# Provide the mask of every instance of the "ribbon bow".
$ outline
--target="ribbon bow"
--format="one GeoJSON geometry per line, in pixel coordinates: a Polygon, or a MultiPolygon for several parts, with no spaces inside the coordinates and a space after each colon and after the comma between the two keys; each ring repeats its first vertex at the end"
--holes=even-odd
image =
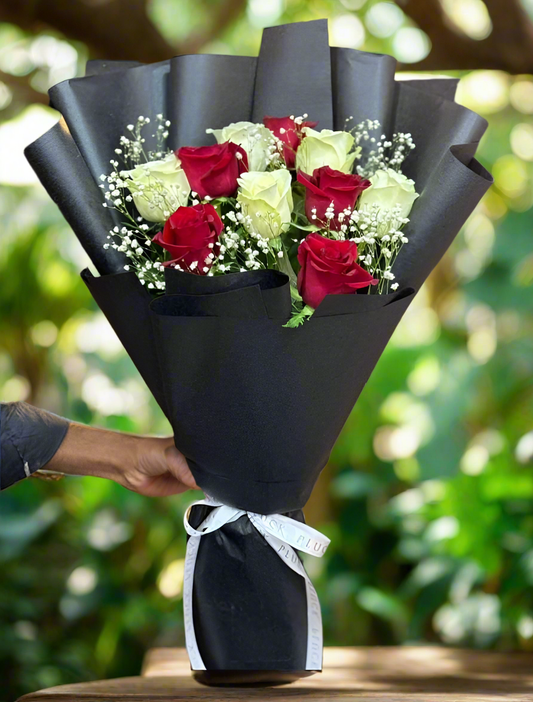
{"type": "Polygon", "coordinates": [[[295,549],[316,557],[322,557],[331,540],[307,525],[283,515],[263,515],[234,508],[206,499],[191,504],[184,517],[184,527],[190,537],[187,543],[183,589],[184,623],[187,650],[193,670],[206,670],[198,647],[194,628],[192,600],[194,573],[198,550],[202,536],[211,533],[243,516],[247,515],[253,525],[286,564],[290,568],[304,578],[306,584],[308,623],[306,670],[318,671],[322,669],[322,620],[319,600],[315,590],[295,549]],[[214,508],[196,530],[190,525],[189,518],[192,507],[206,505],[214,508]]]}

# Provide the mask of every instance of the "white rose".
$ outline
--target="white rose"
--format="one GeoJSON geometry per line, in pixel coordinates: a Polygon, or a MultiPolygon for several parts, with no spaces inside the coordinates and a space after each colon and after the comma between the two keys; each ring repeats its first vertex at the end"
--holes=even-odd
{"type": "Polygon", "coordinates": [[[248,156],[249,166],[249,171],[265,171],[268,165],[270,153],[269,150],[273,142],[272,133],[263,125],[245,121],[240,121],[229,125],[221,129],[210,129],[206,131],[213,134],[219,144],[229,141],[241,146],[246,152],[248,156]]]}
{"type": "Polygon", "coordinates": [[[131,170],[121,172],[121,176],[125,181],[125,185],[130,191],[139,214],[146,220],[152,222],[163,222],[181,206],[186,205],[191,189],[186,176],[177,157],[172,153],[162,159],[149,162],[140,165],[131,170]]]}
{"type": "Polygon", "coordinates": [[[389,169],[376,171],[374,175],[370,177],[372,185],[361,193],[358,205],[359,209],[370,209],[372,205],[377,204],[381,210],[385,210],[392,211],[394,207],[399,205],[401,209],[400,212],[400,217],[408,217],[414,202],[419,196],[415,189],[415,184],[413,180],[409,179],[401,173],[389,168],[389,169]]]}
{"type": "Polygon", "coordinates": [[[242,204],[243,214],[249,216],[251,221],[247,228],[258,233],[264,238],[268,239],[277,237],[287,230],[290,224],[293,205],[291,185],[292,181],[290,172],[285,169],[266,172],[256,172],[250,171],[244,174],[238,179],[239,187],[237,199],[242,204]]]}
{"type": "Polygon", "coordinates": [[[318,131],[308,127],[303,128],[305,135],[296,153],[296,169],[302,171],[307,174],[312,175],[315,169],[326,165],[335,170],[350,173],[355,159],[360,151],[360,147],[350,153],[354,143],[354,136],[348,132],[325,129],[318,131]]]}

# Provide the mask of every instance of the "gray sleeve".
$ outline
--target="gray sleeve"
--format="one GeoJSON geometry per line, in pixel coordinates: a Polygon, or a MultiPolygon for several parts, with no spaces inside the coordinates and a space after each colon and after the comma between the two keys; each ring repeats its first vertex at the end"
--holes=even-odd
{"type": "Polygon", "coordinates": [[[69,426],[69,421],[56,415],[34,407],[21,401],[10,403],[0,403],[0,490],[8,487],[46,465],[54,456],[64,439],[69,426]]]}

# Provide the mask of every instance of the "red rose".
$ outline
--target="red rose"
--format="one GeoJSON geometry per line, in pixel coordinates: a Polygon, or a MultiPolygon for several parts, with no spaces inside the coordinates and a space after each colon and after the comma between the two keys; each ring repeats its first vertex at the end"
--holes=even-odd
{"type": "Polygon", "coordinates": [[[275,117],[265,116],[263,120],[264,125],[278,138],[284,143],[283,155],[287,168],[291,169],[295,169],[295,162],[296,152],[302,140],[306,136],[302,129],[305,127],[313,128],[319,123],[310,121],[304,121],[298,125],[291,117],[285,117],[279,118],[275,117]]]}
{"type": "Polygon", "coordinates": [[[379,283],[369,273],[356,263],[357,255],[357,245],[349,240],[343,241],[327,239],[317,233],[311,233],[300,245],[298,251],[298,260],[301,266],[298,276],[298,289],[306,305],[316,309],[327,294],[342,294],[355,293],[357,289],[379,283]]]}
{"type": "Polygon", "coordinates": [[[182,147],[176,153],[193,191],[197,193],[200,199],[204,199],[207,195],[211,198],[230,197],[234,195],[238,188],[237,178],[244,172],[248,170],[247,152],[239,145],[228,142],[223,143],[211,146],[197,147],[182,147]]]}
{"type": "Polygon", "coordinates": [[[210,204],[200,204],[190,207],[179,207],[167,221],[162,232],[155,235],[153,241],[169,251],[173,260],[163,265],[178,265],[186,270],[200,274],[205,274],[212,264],[209,255],[218,253],[218,238],[223,229],[223,224],[214,206],[210,204]]]}
{"type": "Polygon", "coordinates": [[[347,174],[333,169],[328,166],[323,166],[316,169],[311,177],[299,171],[297,180],[306,187],[305,200],[305,213],[310,222],[317,221],[322,224],[326,222],[325,214],[328,207],[333,203],[335,216],[330,222],[331,229],[338,230],[341,225],[337,215],[347,208],[354,209],[357,200],[362,192],[371,185],[370,181],[354,174],[347,174]],[[316,220],[312,219],[314,213],[316,220]],[[314,208],[316,212],[312,213],[314,208]]]}

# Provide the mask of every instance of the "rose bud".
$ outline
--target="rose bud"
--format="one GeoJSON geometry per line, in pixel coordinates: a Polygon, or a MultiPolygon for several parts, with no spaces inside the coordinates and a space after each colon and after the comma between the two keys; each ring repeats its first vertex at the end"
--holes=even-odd
{"type": "Polygon", "coordinates": [[[266,239],[276,238],[289,229],[293,207],[292,188],[292,177],[286,168],[267,172],[247,172],[239,180],[239,191],[237,197],[243,208],[243,214],[247,215],[247,220],[244,224],[248,231],[257,233],[266,239]]]}
{"type": "Polygon", "coordinates": [[[171,212],[187,202],[190,191],[189,183],[179,161],[174,154],[170,153],[162,159],[151,161],[141,164],[130,170],[120,172],[125,185],[131,193],[136,207],[141,217],[150,222],[164,222],[168,216],[167,209],[171,212]]]}
{"type": "Polygon", "coordinates": [[[325,224],[327,220],[325,215],[328,208],[332,205],[335,215],[330,221],[330,228],[336,230],[340,229],[341,223],[338,218],[339,214],[348,208],[352,211],[360,195],[366,188],[370,187],[371,182],[358,175],[345,173],[333,169],[328,166],[324,166],[314,170],[312,177],[300,171],[297,177],[298,181],[306,188],[305,197],[305,211],[308,221],[314,223],[325,224]]]}
{"type": "Polygon", "coordinates": [[[386,210],[390,211],[399,206],[401,217],[408,217],[414,203],[419,196],[415,190],[415,182],[404,175],[392,169],[378,169],[370,178],[370,183],[371,187],[361,196],[360,205],[360,209],[370,210],[374,205],[378,205],[381,210],[386,210]]]}
{"type": "Polygon", "coordinates": [[[351,173],[354,162],[361,152],[361,147],[353,148],[355,141],[354,137],[351,133],[343,131],[334,131],[327,129],[319,131],[307,127],[304,129],[305,137],[301,146],[298,150],[296,158],[296,170],[309,174],[314,173],[315,169],[328,165],[332,168],[347,173],[351,173]]]}
{"type": "Polygon", "coordinates": [[[212,265],[211,254],[218,255],[218,240],[223,228],[223,223],[214,206],[210,204],[199,204],[191,207],[181,207],[176,210],[167,221],[163,230],[154,236],[153,241],[161,246],[170,253],[172,260],[163,265],[172,267],[177,266],[182,269],[200,274],[206,274],[212,265]]]}
{"type": "Polygon", "coordinates": [[[241,121],[232,123],[221,129],[208,129],[207,132],[213,134],[218,143],[231,142],[239,145],[246,151],[248,158],[249,171],[265,171],[269,163],[270,149],[272,142],[272,133],[263,125],[245,121],[241,121]]]}
{"type": "Polygon", "coordinates": [[[176,155],[180,160],[192,190],[196,192],[200,199],[234,196],[238,187],[237,178],[244,172],[248,171],[248,160],[246,152],[241,146],[231,142],[226,142],[221,144],[199,147],[183,147],[178,150],[176,155]]]}
{"type": "Polygon", "coordinates": [[[287,168],[291,169],[295,169],[296,152],[302,140],[305,136],[304,127],[314,127],[319,123],[310,121],[303,121],[297,124],[294,119],[290,117],[285,117],[279,118],[275,117],[265,116],[263,120],[264,125],[284,144],[283,149],[283,155],[287,168]]]}
{"type": "Polygon", "coordinates": [[[316,233],[311,233],[300,245],[298,251],[298,260],[301,266],[298,276],[298,290],[305,304],[316,309],[327,294],[342,294],[355,293],[358,289],[377,284],[378,280],[374,279],[369,273],[356,263],[357,255],[357,247],[355,243],[348,240],[344,241],[328,239],[316,233]]]}

